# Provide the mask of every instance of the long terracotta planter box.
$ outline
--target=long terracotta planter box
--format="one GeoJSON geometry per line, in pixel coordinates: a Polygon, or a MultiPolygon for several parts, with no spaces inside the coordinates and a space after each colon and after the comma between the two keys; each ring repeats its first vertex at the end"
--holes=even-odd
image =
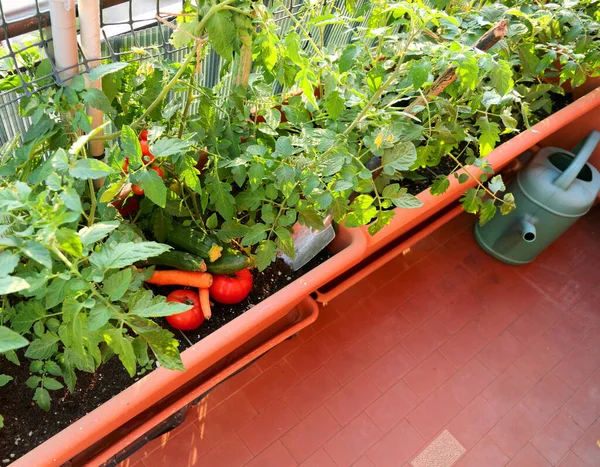
{"type": "MultiPolygon", "coordinates": [[[[330,248],[335,254],[323,263],[186,350],[181,355],[186,371],[182,372],[158,368],[67,428],[63,430],[12,464],[16,467],[32,467],[60,466],[85,451],[134,418],[171,394],[228,356],[278,321],[316,290],[360,261],[364,256],[366,242],[360,231],[344,229],[338,233],[330,248]]],[[[225,377],[217,376],[202,384],[202,391],[205,392],[225,377]]],[[[102,450],[106,452],[107,445],[102,450]]]]}
{"type": "MultiPolygon", "coordinates": [[[[496,148],[486,158],[496,172],[500,171],[518,156],[537,144],[564,146],[571,148],[591,130],[590,121],[594,121],[597,128],[600,123],[600,88],[593,90],[571,104],[541,121],[529,130],[524,131],[496,148]],[[570,134],[570,140],[565,139],[566,134],[570,134]]],[[[416,209],[406,209],[396,208],[391,223],[373,236],[369,235],[367,225],[352,230],[340,225],[339,231],[359,230],[364,237],[366,244],[365,259],[371,257],[379,250],[413,229],[423,225],[427,225],[430,218],[457,201],[468,188],[475,186],[475,181],[471,179],[461,185],[455,177],[450,177],[450,186],[444,194],[437,196],[432,195],[429,189],[416,195],[424,205],[416,209]]],[[[367,273],[361,271],[360,267],[339,277],[335,282],[317,292],[317,300],[324,303],[328,302],[346,290],[375,269],[394,257],[392,253],[387,253],[382,257],[372,258],[372,261],[366,260],[363,264],[371,264],[376,260],[375,266],[370,266],[367,273]]],[[[468,172],[478,178],[483,173],[480,168],[469,166],[468,172]]],[[[600,163],[600,149],[598,149],[593,157],[600,163]]],[[[394,247],[394,251],[401,251],[399,247],[394,247]]],[[[440,226],[438,221],[436,228],[440,226]]]]}

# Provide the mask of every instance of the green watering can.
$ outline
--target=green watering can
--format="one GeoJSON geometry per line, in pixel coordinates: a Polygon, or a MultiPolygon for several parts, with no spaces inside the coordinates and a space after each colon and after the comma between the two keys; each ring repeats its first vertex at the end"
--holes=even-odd
{"type": "Polygon", "coordinates": [[[589,211],[600,191],[600,172],[586,162],[600,142],[600,131],[593,131],[571,152],[558,148],[549,147],[541,149],[526,168],[520,171],[507,190],[514,194],[516,209],[507,215],[498,215],[482,227],[475,225],[475,237],[479,245],[490,255],[503,262],[516,265],[530,263],[581,217],[589,211]]]}

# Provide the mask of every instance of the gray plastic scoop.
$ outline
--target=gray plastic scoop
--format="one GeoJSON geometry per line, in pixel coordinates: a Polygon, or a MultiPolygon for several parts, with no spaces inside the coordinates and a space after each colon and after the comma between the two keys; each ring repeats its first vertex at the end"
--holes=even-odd
{"type": "Polygon", "coordinates": [[[281,252],[278,255],[295,271],[299,269],[311,260],[327,246],[335,238],[335,231],[332,225],[332,218],[330,214],[324,221],[325,228],[321,230],[316,230],[302,225],[298,223],[294,225],[292,237],[295,245],[295,259],[291,258],[281,252]]]}

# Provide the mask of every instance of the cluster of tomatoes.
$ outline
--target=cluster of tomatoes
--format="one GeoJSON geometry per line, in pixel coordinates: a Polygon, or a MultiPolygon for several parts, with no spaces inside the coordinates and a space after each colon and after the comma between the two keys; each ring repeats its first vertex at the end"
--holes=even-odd
{"type": "MultiPolygon", "coordinates": [[[[112,204],[119,212],[124,217],[132,216],[139,210],[139,200],[138,196],[144,195],[144,190],[141,188],[140,183],[136,183],[130,190],[123,190],[119,196],[119,199],[115,200],[112,204]],[[130,191],[133,191],[135,196],[129,196],[130,191]]],[[[139,140],[142,153],[142,161],[145,166],[150,166],[150,169],[155,171],[161,178],[164,178],[164,173],[161,167],[155,164],[156,159],[154,155],[150,152],[148,140],[148,130],[143,130],[139,136],[139,140]]],[[[125,173],[129,173],[129,159],[126,157],[121,170],[125,173]]]]}
{"type": "MultiPolygon", "coordinates": [[[[231,275],[213,275],[213,282],[209,289],[211,298],[215,301],[224,304],[235,304],[244,300],[248,295],[252,289],[253,281],[252,275],[247,268],[236,272],[231,275]]],[[[167,321],[172,327],[182,330],[192,330],[197,328],[204,322],[205,318],[203,313],[199,294],[193,290],[181,289],[170,293],[167,297],[167,302],[173,302],[182,303],[193,307],[189,310],[178,314],[167,316],[167,321]]]]}

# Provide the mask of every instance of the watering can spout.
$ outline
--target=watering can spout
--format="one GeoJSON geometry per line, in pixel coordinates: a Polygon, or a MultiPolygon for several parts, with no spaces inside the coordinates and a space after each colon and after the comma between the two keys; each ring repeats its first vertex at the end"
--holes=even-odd
{"type": "Polygon", "coordinates": [[[597,146],[600,142],[600,131],[593,130],[574,150],[576,156],[567,169],[555,179],[554,185],[564,190],[568,189],[576,178],[597,146]]]}
{"type": "Polygon", "coordinates": [[[526,242],[530,243],[536,241],[537,234],[536,227],[532,223],[524,218],[520,220],[520,230],[522,235],[522,239],[526,242]]]}

